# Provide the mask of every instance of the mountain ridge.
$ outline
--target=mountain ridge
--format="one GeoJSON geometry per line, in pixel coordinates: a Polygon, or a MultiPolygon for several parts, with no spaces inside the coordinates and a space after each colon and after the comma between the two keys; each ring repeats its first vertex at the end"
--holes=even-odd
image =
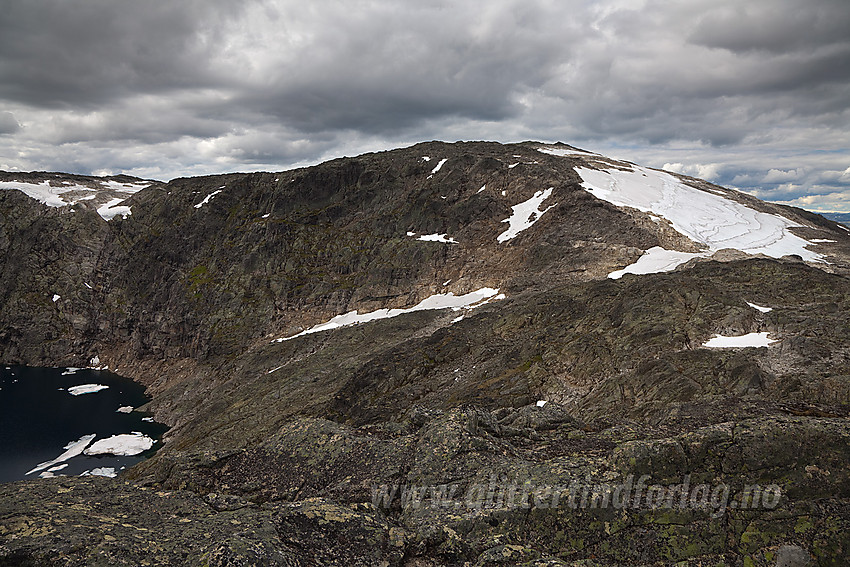
{"type": "MultiPolygon", "coordinates": [[[[181,545],[212,564],[254,560],[285,564],[487,565],[522,561],[532,564],[621,565],[772,563],[783,546],[794,546],[830,565],[846,551],[848,486],[850,368],[845,313],[850,301],[850,234],[836,222],[687,177],[648,169],[563,145],[429,142],[283,172],[207,176],[152,183],[118,204],[130,211],[107,220],[85,202],[50,208],[14,191],[0,191],[0,358],[3,362],[84,367],[93,357],[148,386],[156,419],[172,426],[161,451],[109,486],[124,498],[146,490],[173,491],[191,512],[186,518],[217,534],[221,543],[205,545],[189,532],[168,535],[159,556],[173,562],[181,545]],[[375,485],[486,485],[490,474],[539,485],[565,485],[578,473],[601,483],[647,473],[659,484],[682,482],[685,476],[726,483],[739,498],[745,484],[779,485],[786,496],[779,510],[728,511],[721,522],[698,510],[685,510],[671,533],[669,517],[652,510],[424,509],[398,502],[385,511],[370,502],[375,485]],[[770,238],[745,245],[757,255],[719,246],[705,210],[686,206],[699,200],[728,213],[724,239],[756,234],[746,220],[783,218],[770,238]],[[666,272],[612,277],[656,249],[692,255],[666,272]],[[690,195],[683,207],[661,198],[667,217],[622,189],[628,180],[647,177],[662,196],[690,195]],[[711,349],[703,345],[715,335],[738,336],[763,332],[778,342],[762,348],[711,349]],[[477,292],[489,301],[453,309],[409,309],[477,292]],[[374,321],[304,334],[350,312],[382,315],[374,321]],[[210,508],[256,527],[237,535],[200,510],[210,508]],[[796,256],[768,246],[783,239],[802,249],[796,256]],[[589,182],[585,170],[607,176],[610,185],[589,182]],[[798,532],[789,518],[805,517],[812,527],[798,532]],[[629,529],[647,535],[628,540],[629,529]]],[[[81,552],[67,546],[55,553],[16,526],[23,512],[43,523],[43,514],[21,500],[29,490],[55,502],[63,485],[102,501],[100,481],[59,479],[4,486],[0,524],[8,553],[81,562],[81,552]]],[[[119,506],[154,532],[156,498],[146,494],[144,507],[119,506]]],[[[73,517],[77,539],[104,526],[73,517]]],[[[140,557],[119,544],[99,548],[110,557],[140,557]]]]}

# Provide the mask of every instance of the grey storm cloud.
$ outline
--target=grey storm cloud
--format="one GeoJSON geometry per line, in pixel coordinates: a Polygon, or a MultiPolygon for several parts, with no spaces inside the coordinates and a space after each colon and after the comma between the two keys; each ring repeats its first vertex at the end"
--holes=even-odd
{"type": "Polygon", "coordinates": [[[9,112],[0,112],[0,134],[11,134],[16,132],[20,129],[20,125],[13,114],[9,112]]]}
{"type": "Polygon", "coordinates": [[[846,170],[850,109],[850,7],[845,0],[693,0],[672,3],[660,0],[522,0],[405,2],[385,0],[295,2],[291,0],[198,0],[133,2],[128,0],[0,0],[0,108],[15,116],[0,113],[0,168],[53,169],[70,163],[80,172],[121,171],[165,177],[243,169],[274,169],[429,139],[564,140],[600,151],[619,150],[659,167],[667,163],[714,174],[714,181],[745,180],[765,195],[813,195],[847,188],[832,179],[846,170]],[[767,176],[768,171],[803,171],[793,180],[767,176]]]}

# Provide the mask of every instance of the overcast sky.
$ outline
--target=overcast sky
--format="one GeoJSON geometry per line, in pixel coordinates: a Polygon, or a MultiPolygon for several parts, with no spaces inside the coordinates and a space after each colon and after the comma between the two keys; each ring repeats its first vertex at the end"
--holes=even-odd
{"type": "Polygon", "coordinates": [[[89,174],[123,173],[166,180],[179,176],[236,171],[277,170],[429,140],[559,141],[644,164],[682,172],[748,191],[767,199],[824,211],[850,211],[850,0],[515,0],[461,1],[117,0],[0,0],[0,170],[53,170],[89,174]]]}

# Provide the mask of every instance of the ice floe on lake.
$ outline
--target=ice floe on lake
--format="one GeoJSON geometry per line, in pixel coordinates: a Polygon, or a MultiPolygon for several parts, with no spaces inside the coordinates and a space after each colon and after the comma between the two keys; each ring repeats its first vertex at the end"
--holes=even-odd
{"type": "Polygon", "coordinates": [[[96,436],[96,434],[89,434],[83,436],[76,441],[72,441],[64,447],[65,451],[53,460],[41,463],[26,473],[28,475],[54,466],[81,454],[96,436]]]}
{"type": "Polygon", "coordinates": [[[114,435],[108,438],[99,440],[93,443],[83,451],[87,455],[111,454],[118,456],[130,456],[139,454],[151,448],[154,443],[153,439],[139,432],[135,432],[128,434],[124,434],[114,435]]]}
{"type": "Polygon", "coordinates": [[[70,386],[67,390],[69,394],[76,396],[84,394],[93,393],[109,388],[109,385],[95,384],[85,384],[71,387],[70,386]]]}

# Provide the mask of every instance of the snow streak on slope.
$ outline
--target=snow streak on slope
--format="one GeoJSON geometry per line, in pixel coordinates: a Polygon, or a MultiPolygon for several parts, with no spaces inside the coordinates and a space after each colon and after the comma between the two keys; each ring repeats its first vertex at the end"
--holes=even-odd
{"type": "Polygon", "coordinates": [[[513,213],[509,218],[502,221],[509,223],[509,228],[497,237],[498,242],[502,243],[512,239],[521,232],[531,227],[535,222],[541,218],[543,214],[555,206],[554,204],[541,211],[539,208],[543,202],[551,196],[553,188],[551,187],[543,191],[538,191],[529,199],[516,205],[512,206],[513,213]]]}
{"type": "Polygon", "coordinates": [[[390,318],[417,311],[428,310],[434,310],[450,308],[456,311],[461,309],[478,307],[492,300],[504,299],[504,295],[498,293],[499,289],[487,288],[480,289],[457,297],[452,293],[432,295],[411,308],[403,309],[380,309],[369,313],[359,314],[356,310],[333,318],[326,322],[312,327],[293,336],[276,339],[274,342],[283,342],[300,336],[376,320],[390,318]]]}
{"type": "MultiPolygon", "coordinates": [[[[807,249],[810,242],[791,233],[789,229],[802,226],[781,216],[757,211],[733,200],[688,186],[672,175],[642,167],[623,164],[628,170],[614,169],[599,170],[582,167],[575,168],[583,180],[582,186],[595,196],[618,206],[630,207],[666,218],[682,234],[707,248],[706,256],[725,248],[737,249],[749,254],[763,254],[775,258],[795,254],[810,262],[823,262],[823,256],[807,249]]],[[[681,262],[664,264],[656,271],[666,271],[695,256],[681,254],[681,262]]],[[[650,273],[650,271],[637,271],[637,264],[610,275],[615,278],[619,272],[650,273]]],[[[661,252],[653,249],[652,254],[659,258],[661,252]]],[[[668,251],[668,258],[672,259],[674,254],[668,251]]]]}

